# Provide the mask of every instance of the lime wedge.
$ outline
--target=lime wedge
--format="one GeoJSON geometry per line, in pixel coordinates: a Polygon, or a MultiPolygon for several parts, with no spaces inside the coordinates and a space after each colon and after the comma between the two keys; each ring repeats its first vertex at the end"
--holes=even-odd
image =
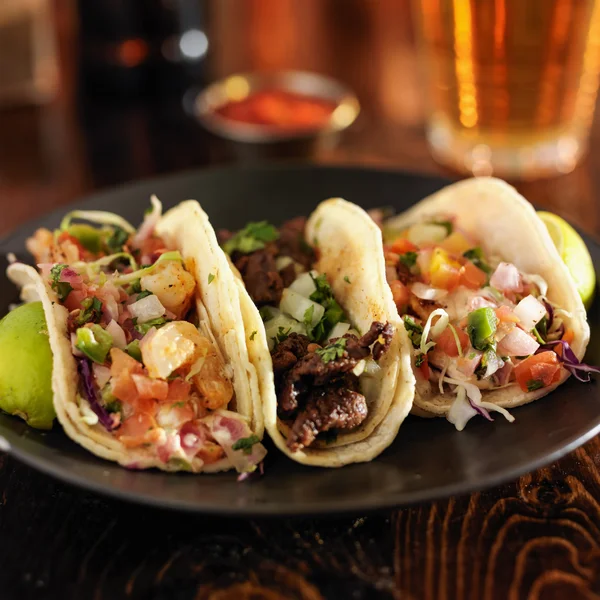
{"type": "Polygon", "coordinates": [[[595,272],[592,260],[584,241],[572,226],[563,219],[555,214],[539,210],[538,215],[544,223],[563,261],[567,267],[576,285],[578,291],[586,308],[590,306],[595,292],[596,280],[595,272]]]}

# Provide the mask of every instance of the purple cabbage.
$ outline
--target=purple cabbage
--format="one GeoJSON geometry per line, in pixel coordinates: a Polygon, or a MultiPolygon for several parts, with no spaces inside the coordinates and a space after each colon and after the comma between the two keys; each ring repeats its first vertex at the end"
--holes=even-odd
{"type": "Polygon", "coordinates": [[[258,465],[256,470],[250,472],[246,472],[239,474],[237,478],[237,482],[251,481],[259,478],[264,475],[264,463],[262,460],[258,465]]]}
{"type": "Polygon", "coordinates": [[[546,328],[546,331],[550,331],[554,318],[554,310],[551,304],[544,298],[542,302],[546,309],[548,316],[546,328]]]}
{"type": "Polygon", "coordinates": [[[579,360],[574,352],[570,347],[569,343],[563,340],[557,340],[555,341],[550,341],[540,347],[536,352],[536,354],[544,351],[553,350],[553,346],[559,344],[563,346],[562,356],[557,356],[558,360],[563,363],[564,368],[568,370],[575,378],[582,382],[589,382],[591,379],[590,373],[600,373],[600,368],[583,363],[579,360]]]}
{"type": "Polygon", "coordinates": [[[489,421],[493,421],[494,420],[489,413],[486,408],[476,405],[471,399],[467,394],[467,396],[468,400],[471,406],[479,415],[483,417],[489,421]]]}
{"type": "Polygon", "coordinates": [[[80,375],[80,380],[86,397],[92,410],[98,417],[101,424],[109,431],[115,429],[115,423],[113,418],[99,402],[96,388],[94,382],[93,375],[89,359],[78,359],[78,371],[80,375]]]}

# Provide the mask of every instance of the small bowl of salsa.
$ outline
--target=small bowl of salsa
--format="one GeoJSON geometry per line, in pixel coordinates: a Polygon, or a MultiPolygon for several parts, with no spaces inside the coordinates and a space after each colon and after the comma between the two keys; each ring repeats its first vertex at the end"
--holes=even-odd
{"type": "Polygon", "coordinates": [[[336,141],[338,134],[354,122],[360,110],[356,96],[347,86],[331,78],[315,73],[299,71],[277,71],[233,75],[208,86],[196,96],[193,109],[194,116],[212,133],[235,143],[237,154],[249,157],[297,156],[309,154],[321,146],[330,146],[336,141]]]}

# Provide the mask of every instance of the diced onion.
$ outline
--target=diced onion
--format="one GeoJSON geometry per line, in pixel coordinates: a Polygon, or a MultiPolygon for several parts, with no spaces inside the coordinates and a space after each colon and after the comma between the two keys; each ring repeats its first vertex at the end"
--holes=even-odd
{"type": "Polygon", "coordinates": [[[317,303],[312,301],[296,292],[293,291],[287,287],[283,292],[280,308],[281,311],[288,314],[298,321],[303,323],[304,316],[309,309],[313,307],[311,326],[314,327],[322,318],[325,311],[324,307],[317,303]]]}
{"type": "Polygon", "coordinates": [[[281,313],[280,315],[266,322],[265,323],[265,330],[270,350],[272,350],[275,344],[275,339],[281,330],[286,333],[296,333],[306,335],[307,333],[305,326],[294,319],[281,313]]]}
{"type": "Polygon", "coordinates": [[[92,365],[92,368],[96,383],[101,390],[110,379],[111,376],[110,369],[107,367],[94,362],[92,365]]]}
{"type": "Polygon", "coordinates": [[[447,229],[442,225],[427,223],[422,223],[411,226],[406,234],[409,241],[418,246],[433,243],[438,243],[442,241],[447,237],[448,233],[447,229]]]}
{"type": "Polygon", "coordinates": [[[156,295],[152,294],[141,299],[129,306],[129,310],[133,317],[137,318],[137,323],[143,323],[158,318],[164,315],[166,310],[156,295]]]}
{"type": "Polygon", "coordinates": [[[350,323],[344,323],[340,322],[335,325],[331,330],[328,335],[328,339],[336,338],[340,338],[344,336],[348,332],[350,328],[350,323]]]}
{"type": "Polygon", "coordinates": [[[531,331],[535,326],[546,314],[546,309],[544,305],[532,295],[528,295],[519,302],[513,311],[514,313],[519,319],[521,326],[527,331],[531,331]]]}
{"type": "Polygon", "coordinates": [[[449,294],[446,290],[434,288],[425,284],[421,282],[414,282],[410,287],[411,292],[418,298],[424,300],[433,301],[437,301],[444,298],[449,294]]]}
{"type": "Polygon", "coordinates": [[[501,291],[513,291],[517,292],[522,290],[522,280],[521,275],[515,265],[509,263],[501,262],[497,267],[490,279],[490,285],[501,291]]]}
{"type": "Polygon", "coordinates": [[[358,362],[352,371],[353,374],[358,377],[363,374],[364,371],[366,366],[366,361],[363,359],[358,362]]]}
{"type": "Polygon", "coordinates": [[[510,332],[499,341],[497,349],[498,354],[510,356],[528,356],[534,353],[541,345],[527,333],[518,327],[514,327],[510,332]]]}
{"type": "Polygon", "coordinates": [[[109,323],[106,327],[106,331],[112,335],[113,341],[113,345],[118,348],[124,350],[127,345],[125,333],[118,323],[113,319],[109,323]]]}
{"type": "Polygon", "coordinates": [[[291,257],[287,256],[280,256],[275,259],[275,266],[278,272],[284,269],[291,264],[295,262],[294,261],[291,257]]]}
{"type": "Polygon", "coordinates": [[[373,377],[378,375],[381,370],[381,368],[374,359],[367,359],[365,362],[365,368],[363,374],[364,376],[373,377]]]}
{"type": "Polygon", "coordinates": [[[312,271],[309,273],[305,273],[301,275],[290,285],[289,289],[294,292],[308,299],[312,293],[316,291],[316,286],[313,280],[318,274],[316,271],[312,271]]]}

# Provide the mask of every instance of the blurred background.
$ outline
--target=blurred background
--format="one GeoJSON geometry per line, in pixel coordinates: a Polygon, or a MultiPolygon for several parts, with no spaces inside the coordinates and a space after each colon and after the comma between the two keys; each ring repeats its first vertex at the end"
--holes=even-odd
{"type": "MultiPolygon", "coordinates": [[[[485,124],[486,97],[472,90],[491,83],[485,77],[475,81],[473,64],[491,65],[490,80],[502,93],[492,93],[493,127],[514,123],[526,133],[556,118],[572,122],[570,105],[587,133],[595,105],[599,64],[600,10],[594,0],[537,0],[529,4],[503,0],[416,0],[412,12],[410,0],[0,0],[0,234],[40,212],[69,202],[94,189],[182,169],[263,158],[256,143],[240,155],[223,143],[228,134],[214,135],[201,125],[199,94],[211,83],[237,73],[298,69],[335,78],[327,84],[345,97],[342,132],[334,141],[294,152],[275,153],[279,159],[300,156],[321,162],[386,166],[454,176],[477,171],[477,162],[495,142],[480,143],[483,134],[476,119],[485,124]],[[511,56],[541,56],[539,64],[529,63],[546,95],[536,99],[531,119],[510,102],[522,87],[519,78],[530,73],[527,69],[511,80],[505,78],[511,56]],[[457,88],[456,121],[469,145],[470,163],[443,156],[448,132],[431,115],[451,118],[453,110],[444,93],[457,88]],[[474,54],[472,44],[477,35],[493,44],[483,57],[474,54]],[[542,20],[544,29],[532,53],[536,28],[542,20]],[[521,4],[529,5],[528,14],[515,14],[521,4]],[[360,103],[360,115],[353,113],[355,99],[360,103]],[[565,72],[573,75],[565,84],[561,78],[565,72]],[[416,39],[424,39],[420,54],[416,39]],[[444,35],[453,37],[446,48],[444,35]],[[584,40],[573,50],[573,40],[584,40]],[[433,160],[432,153],[450,169],[433,160]],[[510,18],[521,25],[516,31],[510,18]],[[539,112],[540,101],[548,110],[539,112]],[[531,45],[526,51],[517,43],[531,45]]],[[[551,174],[563,176],[531,189],[553,191],[545,203],[578,214],[591,195],[588,158],[574,170],[584,146],[576,148],[551,174]]],[[[205,109],[224,91],[239,93],[240,80],[226,80],[225,88],[209,89],[205,109]]],[[[572,151],[572,140],[562,139],[559,149],[572,151]]],[[[587,225],[596,226],[595,211],[587,225]]],[[[592,148],[598,135],[592,128],[592,148]]],[[[518,98],[520,110],[528,101],[518,98]]]]}

